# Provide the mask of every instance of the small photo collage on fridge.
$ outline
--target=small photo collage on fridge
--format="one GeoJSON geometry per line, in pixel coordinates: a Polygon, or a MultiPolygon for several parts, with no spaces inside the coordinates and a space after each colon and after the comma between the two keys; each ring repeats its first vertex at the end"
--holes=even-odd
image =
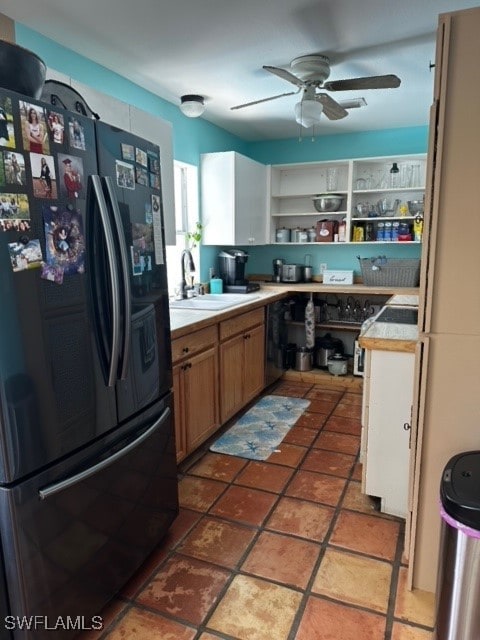
{"type": "Polygon", "coordinates": [[[75,202],[85,199],[85,175],[82,155],[87,152],[89,146],[81,120],[73,114],[62,113],[52,105],[41,105],[29,100],[3,94],[0,97],[0,232],[11,233],[12,241],[7,243],[11,265],[14,272],[40,268],[41,277],[60,285],[65,276],[85,273],[85,248],[82,215],[75,202]]]}
{"type": "Polygon", "coordinates": [[[117,159],[115,165],[117,186],[134,191],[138,185],[148,188],[146,200],[144,204],[145,218],[145,223],[132,223],[132,243],[130,250],[132,273],[135,276],[147,275],[152,269],[153,260],[155,255],[163,255],[163,247],[159,247],[159,237],[161,240],[161,199],[159,194],[152,193],[152,189],[160,191],[160,160],[157,152],[150,149],[146,150],[128,143],[121,143],[121,159],[117,159]]]}

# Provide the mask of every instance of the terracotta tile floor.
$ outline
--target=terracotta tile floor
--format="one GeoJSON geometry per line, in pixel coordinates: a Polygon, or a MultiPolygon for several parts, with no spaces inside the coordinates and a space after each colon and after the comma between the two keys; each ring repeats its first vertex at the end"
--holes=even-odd
{"type": "Polygon", "coordinates": [[[115,600],[104,611],[105,630],[82,635],[83,640],[331,640],[428,640],[432,638],[433,594],[406,590],[406,568],[402,563],[404,522],[376,511],[374,501],[361,493],[361,467],[359,460],[361,394],[330,389],[309,383],[282,382],[268,392],[311,399],[309,409],[297,422],[278,449],[265,463],[208,452],[208,446],[181,465],[179,476],[180,514],[163,542],[115,600]]]}

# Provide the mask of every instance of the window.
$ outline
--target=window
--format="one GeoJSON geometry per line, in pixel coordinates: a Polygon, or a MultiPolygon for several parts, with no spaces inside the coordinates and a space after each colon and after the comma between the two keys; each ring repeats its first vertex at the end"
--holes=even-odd
{"type": "MultiPolygon", "coordinates": [[[[186,232],[194,230],[196,223],[199,219],[198,186],[198,170],[196,166],[180,162],[174,160],[174,182],[176,237],[176,246],[166,246],[168,283],[169,294],[173,295],[181,280],[181,254],[184,249],[189,248],[189,244],[186,232]]],[[[196,268],[196,282],[200,276],[200,252],[198,246],[191,249],[196,268]]]]}

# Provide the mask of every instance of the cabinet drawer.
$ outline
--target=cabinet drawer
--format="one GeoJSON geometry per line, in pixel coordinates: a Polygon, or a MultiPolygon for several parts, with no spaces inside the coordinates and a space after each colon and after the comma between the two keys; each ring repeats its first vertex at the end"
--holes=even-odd
{"type": "Polygon", "coordinates": [[[175,363],[181,360],[205,349],[217,343],[218,337],[217,324],[194,332],[192,334],[178,338],[172,341],[172,361],[175,363]]]}
{"type": "Polygon", "coordinates": [[[254,326],[264,323],[264,307],[248,312],[220,323],[220,340],[222,341],[234,335],[242,332],[254,326]]]}

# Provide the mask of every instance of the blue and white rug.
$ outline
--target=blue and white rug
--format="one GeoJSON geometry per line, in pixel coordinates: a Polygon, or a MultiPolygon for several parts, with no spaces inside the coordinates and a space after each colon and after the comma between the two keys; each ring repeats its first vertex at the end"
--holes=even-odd
{"type": "Polygon", "coordinates": [[[273,453],[290,429],[310,404],[309,400],[272,395],[263,397],[250,409],[227,431],[210,447],[210,451],[257,460],[265,460],[273,453]]]}

